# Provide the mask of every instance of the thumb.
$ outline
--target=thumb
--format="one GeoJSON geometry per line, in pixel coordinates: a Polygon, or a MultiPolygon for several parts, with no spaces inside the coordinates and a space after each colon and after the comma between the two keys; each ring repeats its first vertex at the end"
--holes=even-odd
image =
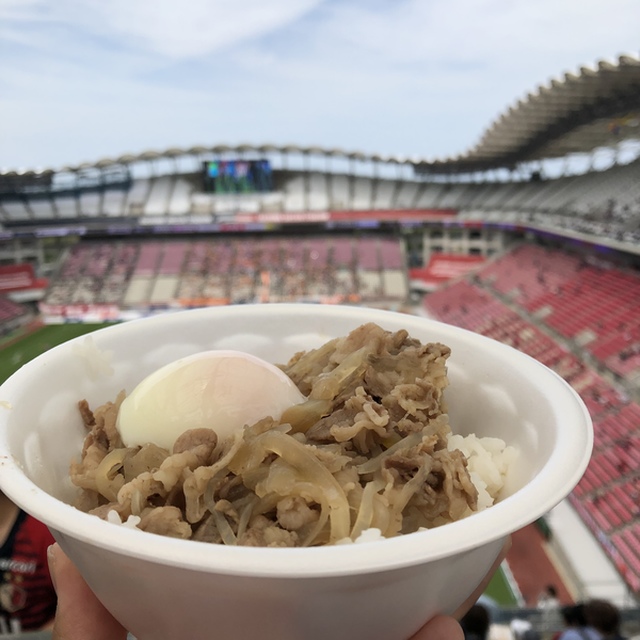
{"type": "Polygon", "coordinates": [[[52,640],[86,640],[90,638],[94,640],[125,640],[128,632],[113,618],[96,597],[70,560],[57,543],[48,548],[48,558],[51,575],[58,598],[58,603],[52,635],[52,640]]]}

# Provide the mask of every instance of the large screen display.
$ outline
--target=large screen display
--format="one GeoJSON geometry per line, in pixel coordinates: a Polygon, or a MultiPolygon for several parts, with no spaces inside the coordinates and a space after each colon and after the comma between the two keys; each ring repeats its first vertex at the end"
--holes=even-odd
{"type": "Polygon", "coordinates": [[[204,184],[204,190],[209,193],[222,194],[270,192],[273,188],[272,172],[269,161],[265,160],[212,160],[203,162],[204,184]]]}

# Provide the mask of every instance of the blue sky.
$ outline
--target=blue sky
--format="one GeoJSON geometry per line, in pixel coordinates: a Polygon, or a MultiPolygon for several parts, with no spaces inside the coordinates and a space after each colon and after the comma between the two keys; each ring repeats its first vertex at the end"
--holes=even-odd
{"type": "Polygon", "coordinates": [[[625,53],[640,53],[640,2],[633,0],[300,0],[0,0],[0,169],[58,167],[131,152],[222,143],[297,143],[429,158],[456,155],[474,145],[494,118],[538,86],[568,71],[625,53]]]}

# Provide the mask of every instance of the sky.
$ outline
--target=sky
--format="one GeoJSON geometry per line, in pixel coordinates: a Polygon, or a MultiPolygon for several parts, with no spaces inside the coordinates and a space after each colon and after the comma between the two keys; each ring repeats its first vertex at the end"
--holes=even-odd
{"type": "Polygon", "coordinates": [[[640,2],[633,0],[285,0],[0,0],[0,169],[56,168],[130,153],[198,145],[253,143],[313,145],[429,159],[458,155],[473,146],[493,120],[529,92],[566,72],[626,53],[640,54],[640,2]]]}

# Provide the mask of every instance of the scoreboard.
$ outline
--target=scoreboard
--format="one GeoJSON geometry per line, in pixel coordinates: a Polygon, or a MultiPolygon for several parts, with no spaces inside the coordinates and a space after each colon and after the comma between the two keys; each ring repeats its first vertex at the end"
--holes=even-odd
{"type": "Polygon", "coordinates": [[[273,190],[273,180],[272,171],[269,161],[265,160],[209,160],[203,162],[203,182],[204,192],[218,194],[266,193],[273,190]]]}

